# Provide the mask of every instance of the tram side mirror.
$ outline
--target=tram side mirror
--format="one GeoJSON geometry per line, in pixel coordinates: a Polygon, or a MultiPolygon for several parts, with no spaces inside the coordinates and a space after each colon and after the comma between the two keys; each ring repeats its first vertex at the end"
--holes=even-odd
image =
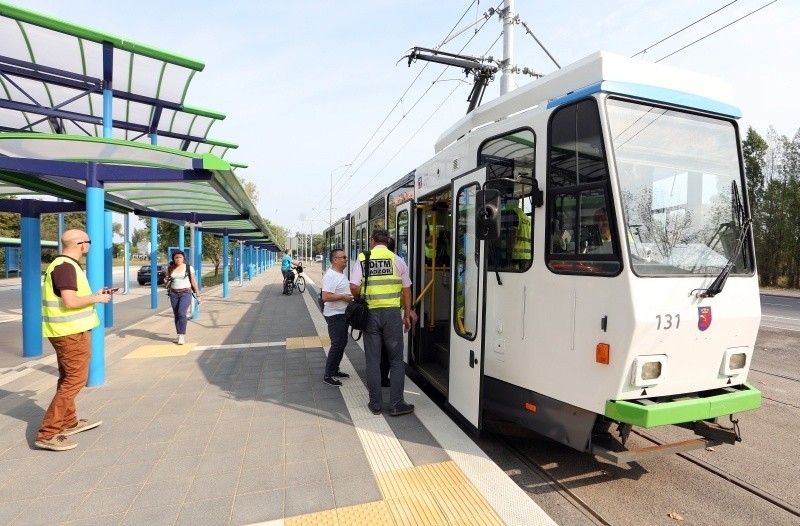
{"type": "Polygon", "coordinates": [[[476,197],[476,215],[475,219],[476,227],[476,237],[480,240],[488,240],[490,241],[498,239],[500,235],[500,191],[496,189],[485,189],[477,192],[476,197]]]}

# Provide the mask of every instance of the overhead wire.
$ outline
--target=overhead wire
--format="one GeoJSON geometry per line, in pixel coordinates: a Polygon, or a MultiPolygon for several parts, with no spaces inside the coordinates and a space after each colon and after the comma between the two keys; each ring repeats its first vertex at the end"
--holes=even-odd
{"type": "Polygon", "coordinates": [[[776,0],[772,0],[766,4],[735,20],[700,38],[665,56],[660,59],[655,61],[657,63],[681,51],[682,51],[695,44],[744,19],[767,7],[772,4],[778,1],[776,0]]]}
{"type": "MultiPolygon", "coordinates": [[[[439,75],[414,103],[403,115],[397,123],[388,131],[384,137],[356,167],[356,164],[358,159],[373,140],[385,123],[391,116],[397,106],[401,104],[405,97],[420,77],[429,64],[427,62],[415,78],[372,135],[366,142],[350,164],[354,169],[347,168],[335,181],[333,195],[340,191],[346,183],[352,179],[377,150],[391,135],[399,126],[408,114],[410,114],[437,82],[439,82],[444,74],[444,68],[439,75]]],[[[439,49],[449,38],[476,2],[477,1],[473,0],[450,31],[435,49],[439,49]]],[[[474,33],[470,39],[462,46],[461,51],[475,38],[488,21],[488,16],[483,23],[474,33]]],[[[324,211],[319,207],[324,199],[324,195],[314,208],[316,217],[324,211]]],[[[399,154],[408,142],[406,142],[400,150],[395,154],[393,158],[399,154]]],[[[494,9],[499,9],[499,5],[494,9]]],[[[449,99],[449,94],[445,100],[449,99]]],[[[374,175],[370,182],[374,180],[374,175]]],[[[440,109],[437,108],[434,113],[440,109]]]]}
{"type": "Polygon", "coordinates": [[[704,20],[728,7],[736,2],[738,0],[734,0],[729,3],[721,7],[710,13],[690,24],[682,28],[668,36],[653,44],[647,47],[635,54],[630,57],[634,58],[639,55],[645,53],[652,48],[660,44],[684,31],[689,28],[699,23],[704,20]]]}
{"type": "MultiPolygon", "coordinates": [[[[349,164],[349,166],[354,166],[357,160],[372,141],[397,108],[402,105],[404,98],[409,92],[427,68],[430,63],[426,63],[421,69],[398,99],[378,126],[349,164]]],[[[444,44],[456,29],[475,4],[479,4],[479,0],[473,0],[459,18],[437,48],[444,44]]],[[[350,171],[348,167],[335,181],[334,185],[338,186],[343,177],[350,171]]],[[[315,210],[324,202],[324,197],[312,208],[315,210]]],[[[408,113],[403,108],[403,119],[408,113]]]]}
{"type": "MultiPolygon", "coordinates": [[[[352,172],[343,182],[343,184],[347,183],[351,179],[352,179],[377,150],[389,137],[403,121],[408,114],[417,106],[433,87],[437,82],[441,81],[442,77],[445,74],[446,68],[443,68],[438,77],[432,81],[430,86],[419,96],[407,114],[402,117],[392,128],[387,134],[352,172]]],[[[488,23],[488,19],[486,19],[469,39],[459,50],[459,53],[464,50],[488,23]]],[[[378,177],[376,173],[366,184],[362,185],[362,189],[369,185],[373,181],[378,177]]],[[[398,157],[397,156],[408,143],[410,140],[402,145],[399,150],[392,158],[398,157]]],[[[502,34],[496,39],[489,48],[490,50],[499,41],[502,34]]],[[[347,204],[349,203],[360,195],[357,191],[350,199],[347,204]]],[[[453,93],[452,91],[446,98],[445,100],[449,99],[453,93]]],[[[434,111],[434,114],[440,110],[438,106],[434,111]]],[[[431,114],[425,122],[429,121],[432,116],[431,114]]],[[[340,180],[344,178],[346,174],[342,174],[340,180]]],[[[415,135],[420,131],[418,130],[413,134],[415,135]]],[[[381,171],[386,168],[385,167],[381,169],[381,171]]],[[[335,191],[333,195],[337,195],[335,191]]]]}

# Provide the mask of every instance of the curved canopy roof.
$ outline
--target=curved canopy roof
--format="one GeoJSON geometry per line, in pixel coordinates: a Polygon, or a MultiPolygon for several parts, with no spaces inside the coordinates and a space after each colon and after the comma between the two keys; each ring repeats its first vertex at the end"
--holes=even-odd
{"type": "Polygon", "coordinates": [[[84,201],[88,170],[95,170],[105,189],[108,209],[181,222],[201,223],[204,231],[221,233],[224,229],[235,238],[273,246],[272,234],[232,171],[247,165],[228,163],[221,158],[237,144],[208,138],[213,123],[226,117],[221,113],[184,104],[193,75],[205,68],[200,61],[0,2],[0,189],[0,196],[42,193],[79,202],[84,201]],[[104,88],[112,90],[112,137],[103,139],[104,88]],[[151,146],[150,133],[158,136],[159,146],[151,146]]]}
{"type": "Polygon", "coordinates": [[[225,228],[236,238],[274,245],[269,229],[242,188],[229,163],[211,154],[195,154],[167,148],[113,139],[46,134],[18,133],[2,133],[0,137],[0,180],[10,185],[76,201],[82,201],[86,193],[87,180],[94,178],[104,186],[108,209],[200,224],[204,231],[221,233],[225,228]]]}
{"type": "Polygon", "coordinates": [[[113,91],[113,138],[149,142],[149,133],[157,132],[161,145],[201,153],[211,152],[222,158],[236,144],[210,139],[208,135],[213,123],[226,117],[223,113],[185,105],[188,88],[195,74],[205,68],[202,62],[143,44],[60,20],[0,2],[0,108],[0,130],[103,136],[103,87],[110,86],[113,91]]]}

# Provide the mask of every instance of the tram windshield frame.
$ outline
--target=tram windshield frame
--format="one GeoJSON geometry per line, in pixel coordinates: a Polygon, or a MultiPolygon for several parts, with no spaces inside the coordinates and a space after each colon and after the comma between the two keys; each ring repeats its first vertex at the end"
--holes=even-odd
{"type": "MultiPolygon", "coordinates": [[[[623,239],[627,240],[632,271],[639,276],[717,276],[734,255],[746,212],[737,196],[745,194],[737,129],[733,121],[609,96],[605,103],[609,134],[618,181],[623,218],[623,239]]],[[[754,272],[752,240],[749,232],[743,250],[734,258],[731,275],[750,275],[754,272]]]]}

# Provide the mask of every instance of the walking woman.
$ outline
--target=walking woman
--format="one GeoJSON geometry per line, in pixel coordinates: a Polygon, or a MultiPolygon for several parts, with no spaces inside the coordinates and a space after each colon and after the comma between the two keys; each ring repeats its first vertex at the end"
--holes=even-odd
{"type": "Polygon", "coordinates": [[[173,311],[177,337],[173,342],[179,345],[184,345],[187,325],[187,314],[191,301],[193,293],[196,294],[197,302],[201,303],[200,293],[195,278],[195,273],[185,261],[185,254],[180,250],[175,250],[172,255],[172,260],[167,271],[167,279],[169,283],[169,295],[173,311]]]}

